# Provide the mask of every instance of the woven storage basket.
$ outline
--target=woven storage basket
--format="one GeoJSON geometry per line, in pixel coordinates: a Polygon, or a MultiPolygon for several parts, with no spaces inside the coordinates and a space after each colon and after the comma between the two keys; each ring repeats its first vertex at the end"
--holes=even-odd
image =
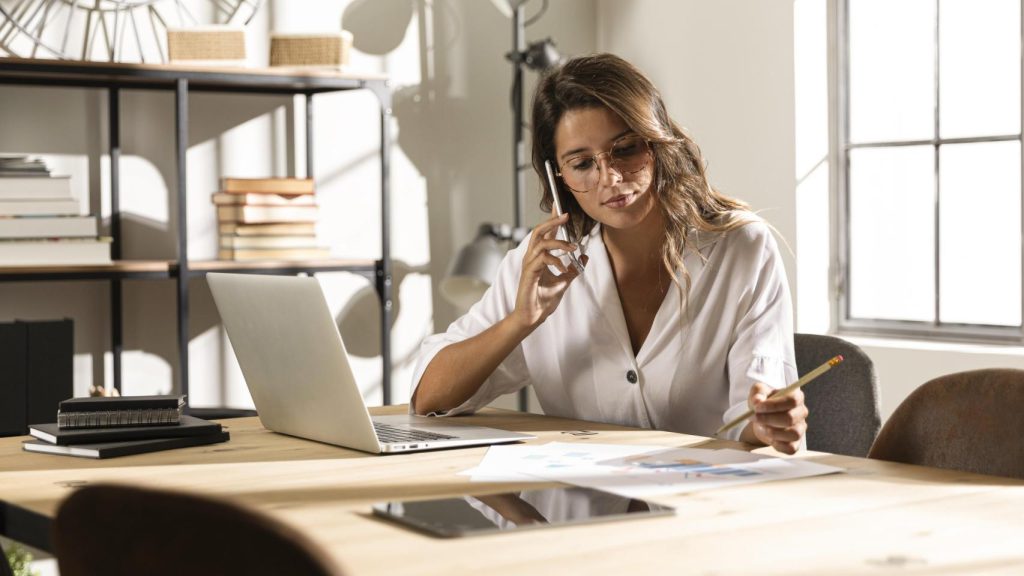
{"type": "Polygon", "coordinates": [[[244,28],[233,26],[205,26],[196,28],[176,29],[168,29],[167,34],[168,58],[170,62],[200,62],[205,61],[228,62],[245,62],[245,35],[244,28]]]}
{"type": "Polygon", "coordinates": [[[270,66],[307,66],[341,68],[348,64],[352,43],[352,34],[347,31],[336,33],[314,34],[272,34],[270,46],[270,66]]]}

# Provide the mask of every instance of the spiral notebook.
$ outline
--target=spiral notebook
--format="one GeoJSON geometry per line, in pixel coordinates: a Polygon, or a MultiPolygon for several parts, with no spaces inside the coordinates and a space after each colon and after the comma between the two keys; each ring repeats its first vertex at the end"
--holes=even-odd
{"type": "Polygon", "coordinates": [[[59,429],[56,423],[36,424],[30,426],[29,431],[32,436],[52,444],[69,445],[175,437],[198,436],[220,432],[222,425],[184,414],[179,424],[167,426],[137,426],[91,429],[59,429]]]}
{"type": "Polygon", "coordinates": [[[185,403],[185,395],[174,396],[85,397],[63,400],[58,406],[57,427],[62,430],[68,429],[140,426],[174,425],[179,423],[185,403]]]}

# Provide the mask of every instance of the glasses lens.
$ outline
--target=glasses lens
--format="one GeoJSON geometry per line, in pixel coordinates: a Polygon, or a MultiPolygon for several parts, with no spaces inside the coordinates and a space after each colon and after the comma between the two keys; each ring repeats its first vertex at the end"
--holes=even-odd
{"type": "Polygon", "coordinates": [[[579,192],[586,192],[593,188],[597,185],[600,175],[596,160],[593,156],[576,156],[565,162],[561,171],[563,179],[566,185],[573,190],[579,192]]]}
{"type": "Polygon", "coordinates": [[[648,159],[648,150],[646,142],[641,138],[632,136],[621,139],[614,144],[610,154],[612,166],[621,172],[628,173],[633,173],[638,172],[645,167],[648,159]]]}
{"type": "Polygon", "coordinates": [[[598,187],[601,176],[601,170],[597,157],[607,154],[607,163],[622,175],[637,173],[645,168],[649,159],[649,150],[647,142],[639,136],[628,136],[615,142],[610,151],[595,156],[583,155],[572,157],[561,166],[561,175],[566,185],[571,189],[577,192],[587,192],[598,187]]]}

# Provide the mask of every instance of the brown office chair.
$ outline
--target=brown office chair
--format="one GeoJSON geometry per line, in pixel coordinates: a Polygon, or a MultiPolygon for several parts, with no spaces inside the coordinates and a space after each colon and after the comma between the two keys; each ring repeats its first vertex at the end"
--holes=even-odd
{"type": "Polygon", "coordinates": [[[1024,402],[1024,370],[1008,369],[983,369],[945,375],[928,382],[918,388],[900,404],[881,430],[869,453],[872,458],[986,474],[1024,478],[1024,418],[1021,413],[1024,402]]]}
{"type": "Polygon", "coordinates": [[[228,502],[182,493],[126,486],[97,484],[78,489],[60,505],[53,527],[54,546],[61,576],[123,576],[146,574],[152,576],[195,574],[274,576],[293,574],[320,576],[338,576],[342,573],[315,545],[294,529],[271,518],[228,502]]]}

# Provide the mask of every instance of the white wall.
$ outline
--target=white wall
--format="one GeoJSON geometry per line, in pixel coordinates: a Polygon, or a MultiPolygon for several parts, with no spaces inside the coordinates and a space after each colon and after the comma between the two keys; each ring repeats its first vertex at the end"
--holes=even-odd
{"type": "Polygon", "coordinates": [[[880,384],[880,396],[883,420],[889,417],[902,400],[922,384],[941,375],[963,371],[994,367],[1024,369],[1024,350],[1018,347],[973,344],[913,341],[872,338],[853,337],[848,338],[861,347],[874,363],[880,384]]]}
{"type": "MultiPolygon", "coordinates": [[[[670,114],[697,140],[708,162],[711,183],[724,193],[746,201],[780,232],[781,236],[796,250],[796,211],[794,189],[793,0],[719,0],[712,2],[697,0],[598,0],[598,48],[625,57],[647,73],[660,89],[670,114]]],[[[793,254],[782,248],[791,288],[796,290],[793,254]]]]}

